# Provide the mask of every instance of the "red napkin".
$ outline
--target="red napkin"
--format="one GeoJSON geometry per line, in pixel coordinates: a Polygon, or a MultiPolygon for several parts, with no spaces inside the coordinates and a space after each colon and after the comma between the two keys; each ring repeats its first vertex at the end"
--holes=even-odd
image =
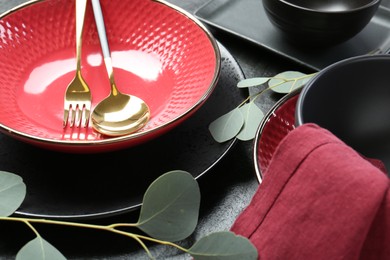
{"type": "Polygon", "coordinates": [[[377,167],[378,163],[371,163],[328,131],[314,124],[306,124],[291,131],[279,144],[265,173],[263,181],[256,192],[247,208],[240,214],[231,228],[235,233],[249,238],[258,250],[259,259],[324,259],[328,260],[339,259],[390,259],[390,204],[389,179],[386,174],[377,167]]]}

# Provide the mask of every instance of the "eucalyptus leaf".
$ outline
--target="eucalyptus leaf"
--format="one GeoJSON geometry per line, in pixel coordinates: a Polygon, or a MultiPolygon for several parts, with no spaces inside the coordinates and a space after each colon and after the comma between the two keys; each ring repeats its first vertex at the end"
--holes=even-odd
{"type": "Polygon", "coordinates": [[[34,239],[30,241],[20,249],[16,256],[16,260],[66,260],[66,259],[63,254],[48,242],[41,237],[39,236],[34,239]]]}
{"type": "Polygon", "coordinates": [[[216,232],[202,238],[198,241],[189,249],[188,253],[197,260],[213,259],[236,260],[257,260],[258,254],[256,247],[245,237],[235,235],[233,232],[225,231],[223,232],[216,232]]]}
{"type": "Polygon", "coordinates": [[[244,79],[238,82],[237,87],[240,88],[245,88],[257,86],[261,85],[265,83],[271,79],[268,77],[253,77],[255,78],[250,78],[244,79]]]}
{"type": "Polygon", "coordinates": [[[298,88],[299,87],[304,85],[316,74],[310,74],[312,75],[307,75],[307,76],[297,81],[298,88]]]}
{"type": "Polygon", "coordinates": [[[0,216],[8,216],[14,213],[20,206],[24,199],[26,195],[26,186],[23,181],[21,177],[15,174],[3,171],[0,171],[0,216]]]}
{"type": "Polygon", "coordinates": [[[244,117],[242,113],[240,108],[236,108],[218,118],[209,125],[209,130],[212,136],[217,142],[222,143],[236,137],[242,128],[244,124],[244,117]]]}
{"type": "Polygon", "coordinates": [[[258,128],[264,116],[263,112],[260,109],[254,102],[249,102],[244,105],[240,108],[245,119],[243,128],[241,130],[237,136],[238,139],[243,141],[247,141],[253,139],[254,139],[255,136],[258,128]]]}
{"type": "Polygon", "coordinates": [[[287,71],[280,73],[273,77],[269,82],[269,88],[275,92],[284,94],[289,93],[295,89],[299,88],[300,87],[305,83],[305,79],[303,78],[307,76],[308,75],[301,72],[295,71],[287,71]]]}
{"type": "Polygon", "coordinates": [[[144,195],[143,202],[137,224],[137,227],[149,235],[160,240],[173,241],[181,240],[192,234],[196,227],[198,221],[200,202],[200,190],[197,182],[192,175],[185,171],[177,170],[165,173],[155,180],[149,187],[144,195]]]}

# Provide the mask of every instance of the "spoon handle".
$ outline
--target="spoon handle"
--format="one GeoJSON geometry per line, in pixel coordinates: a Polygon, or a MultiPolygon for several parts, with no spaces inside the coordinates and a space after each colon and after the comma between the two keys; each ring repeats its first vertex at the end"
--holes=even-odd
{"type": "Polygon", "coordinates": [[[105,25],[101,7],[100,2],[99,0],[92,0],[92,3],[95,20],[98,32],[102,50],[104,59],[105,58],[109,58],[111,57],[107,38],[106,33],[105,25]]]}
{"type": "Polygon", "coordinates": [[[104,20],[101,7],[99,0],[92,0],[93,11],[94,13],[95,21],[97,28],[100,42],[102,50],[105,66],[109,77],[111,88],[111,95],[112,95],[116,96],[120,94],[116,86],[116,84],[114,78],[114,71],[111,56],[107,37],[106,33],[104,20]]]}

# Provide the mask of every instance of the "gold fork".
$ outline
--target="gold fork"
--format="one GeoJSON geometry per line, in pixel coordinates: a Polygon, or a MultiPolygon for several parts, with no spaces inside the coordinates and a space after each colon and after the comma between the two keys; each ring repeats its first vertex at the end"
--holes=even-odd
{"type": "Polygon", "coordinates": [[[74,78],[67,87],[64,98],[64,110],[63,127],[65,128],[69,122],[69,127],[77,126],[77,127],[81,126],[86,127],[89,121],[91,108],[91,102],[92,98],[90,90],[87,84],[82,76],[81,69],[81,54],[82,38],[84,19],[86,10],[87,0],[76,0],[76,74],[74,78]]]}

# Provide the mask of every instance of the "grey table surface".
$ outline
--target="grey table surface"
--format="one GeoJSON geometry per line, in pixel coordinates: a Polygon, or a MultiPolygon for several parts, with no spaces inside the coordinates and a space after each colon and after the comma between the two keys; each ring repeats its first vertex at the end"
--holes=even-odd
{"type": "MultiPolygon", "coordinates": [[[[217,231],[229,230],[235,219],[239,214],[249,203],[258,186],[254,168],[253,155],[253,141],[243,142],[239,141],[233,148],[209,173],[199,179],[202,195],[202,200],[199,224],[193,235],[187,239],[178,243],[185,247],[189,247],[198,239],[210,233],[217,231]]],[[[261,48],[227,33],[209,28],[216,39],[227,48],[236,59],[247,78],[259,76],[272,76],[279,72],[289,70],[299,70],[303,72],[311,72],[308,68],[302,67],[292,61],[282,58],[276,54],[261,48]]],[[[65,241],[69,241],[70,245],[59,249],[70,259],[148,259],[144,251],[138,244],[124,241],[110,235],[90,233],[77,234],[79,239],[95,245],[86,247],[72,243],[73,230],[57,232],[56,236],[61,235],[65,241]],[[101,245],[93,239],[98,239],[101,245]]],[[[189,255],[170,247],[159,245],[151,244],[149,248],[156,259],[192,259],[189,255]]],[[[193,13],[209,0],[169,0],[169,2],[193,13]]],[[[138,212],[113,217],[99,221],[107,224],[137,219],[138,212]]],[[[275,103],[276,97],[269,95],[264,95],[259,102],[261,108],[265,113],[275,103]]],[[[26,1],[22,0],[0,0],[0,13],[10,8],[26,1]]],[[[390,3],[390,0],[383,0],[384,3],[390,3]]]]}

